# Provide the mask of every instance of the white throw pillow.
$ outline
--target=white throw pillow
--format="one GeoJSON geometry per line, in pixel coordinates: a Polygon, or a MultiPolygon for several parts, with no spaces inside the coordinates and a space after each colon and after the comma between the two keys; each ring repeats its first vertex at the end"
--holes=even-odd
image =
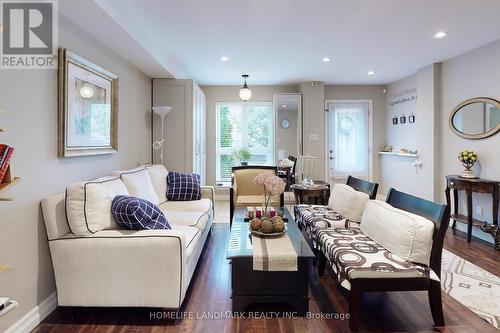
{"type": "Polygon", "coordinates": [[[145,169],[147,169],[149,173],[151,182],[157,195],[160,204],[161,203],[167,201],[167,182],[168,170],[163,165],[159,164],[155,164],[151,165],[145,165],[134,168],[127,170],[123,170],[113,171],[110,175],[119,176],[125,173],[131,173],[145,169]]]}
{"type": "Polygon", "coordinates": [[[158,205],[159,201],[158,197],[152,184],[150,176],[148,170],[144,169],[133,172],[120,174],[120,177],[123,181],[130,195],[139,198],[147,200],[151,202],[156,205],[158,205]]]}
{"type": "Polygon", "coordinates": [[[371,200],[366,205],[362,220],[360,227],[362,232],[367,236],[391,252],[403,258],[408,261],[429,265],[431,251],[433,239],[434,223],[427,219],[418,215],[393,207],[386,202],[375,200],[371,200]]]}
{"type": "Polygon", "coordinates": [[[160,203],[167,201],[167,182],[168,170],[163,165],[159,164],[151,165],[146,166],[150,176],[151,182],[157,195],[158,199],[160,203]]]}
{"type": "Polygon", "coordinates": [[[344,217],[352,221],[361,222],[361,218],[366,204],[369,200],[369,196],[366,193],[354,190],[353,188],[345,184],[334,184],[331,193],[329,200],[328,206],[333,210],[344,217]]]}
{"type": "Polygon", "coordinates": [[[142,170],[145,168],[145,165],[143,165],[131,169],[123,170],[112,171],[111,173],[111,177],[112,176],[120,177],[121,174],[127,173],[131,173],[142,170]]]}
{"type": "Polygon", "coordinates": [[[72,232],[76,235],[88,235],[103,230],[117,228],[117,224],[112,215],[111,210],[111,206],[113,198],[118,195],[129,195],[124,183],[120,178],[112,177],[105,177],[87,182],[80,182],[69,186],[66,190],[66,212],[69,225],[72,232]]]}

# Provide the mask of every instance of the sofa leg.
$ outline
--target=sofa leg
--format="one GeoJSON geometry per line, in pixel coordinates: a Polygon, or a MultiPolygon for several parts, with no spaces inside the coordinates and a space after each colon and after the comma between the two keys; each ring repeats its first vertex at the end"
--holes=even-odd
{"type": "Polygon", "coordinates": [[[349,320],[349,327],[351,331],[357,331],[359,326],[362,296],[362,292],[353,286],[351,286],[351,290],[349,296],[349,311],[350,315],[349,320]]]}
{"type": "Polygon", "coordinates": [[[324,254],[321,251],[317,250],[317,271],[319,276],[321,276],[324,274],[326,263],[326,258],[324,254]]]}
{"type": "Polygon", "coordinates": [[[445,326],[442,306],[441,287],[440,282],[436,281],[431,281],[431,284],[429,288],[428,293],[429,300],[431,311],[435,326],[445,326]]]}

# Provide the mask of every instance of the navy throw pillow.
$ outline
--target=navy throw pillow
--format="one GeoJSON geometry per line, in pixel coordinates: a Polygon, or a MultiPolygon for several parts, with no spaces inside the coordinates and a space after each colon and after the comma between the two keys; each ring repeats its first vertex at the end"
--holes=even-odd
{"type": "Polygon", "coordinates": [[[126,229],[131,230],[169,229],[171,229],[171,227],[162,211],[154,204],[146,200],[130,196],[122,195],[118,195],[113,199],[111,207],[112,214],[119,225],[126,229]]]}
{"type": "Polygon", "coordinates": [[[200,175],[191,173],[169,172],[167,178],[167,199],[173,201],[184,201],[197,200],[201,199],[200,175]]]}

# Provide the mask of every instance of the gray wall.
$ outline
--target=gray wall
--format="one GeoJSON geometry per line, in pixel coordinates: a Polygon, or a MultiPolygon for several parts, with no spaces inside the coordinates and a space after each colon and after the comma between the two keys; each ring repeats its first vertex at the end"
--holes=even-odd
{"type": "Polygon", "coordinates": [[[72,182],[89,179],[108,174],[112,170],[132,167],[150,161],[150,130],[149,126],[150,94],[150,78],[124,60],[62,17],[59,17],[59,44],[119,75],[119,152],[113,155],[61,159],[57,158],[57,70],[0,70],[0,109],[6,110],[6,114],[0,117],[0,122],[7,131],[0,134],[0,142],[16,147],[11,165],[14,175],[23,178],[7,194],[16,198],[11,202],[0,202],[0,264],[9,264],[13,266],[11,270],[0,274],[0,295],[11,297],[21,304],[0,319],[0,333],[5,330],[55,291],[55,286],[45,228],[41,214],[40,201],[43,197],[63,191],[72,182]]]}
{"type": "MultiPolygon", "coordinates": [[[[445,186],[444,177],[448,174],[456,174],[461,172],[463,168],[457,159],[458,152],[468,148],[477,152],[479,156],[480,168],[476,168],[482,178],[500,180],[500,159],[498,153],[498,147],[500,147],[500,133],[488,138],[480,140],[470,140],[464,139],[454,134],[449,127],[448,120],[450,114],[454,107],[464,100],[469,98],[482,96],[494,98],[500,101],[500,39],[492,43],[442,63],[441,70],[441,96],[440,127],[442,139],[440,143],[442,159],[439,177],[441,181],[436,185],[439,189],[441,201],[445,202],[444,193],[445,186]]],[[[492,201],[490,196],[483,194],[473,194],[474,216],[481,220],[492,221],[492,214],[491,209],[492,201]],[[476,215],[476,206],[482,206],[484,211],[483,217],[476,215]]],[[[478,228],[473,228],[473,233],[491,242],[491,236],[483,234],[478,228]]],[[[460,199],[461,211],[464,212],[465,207],[465,196],[461,194],[460,199]]],[[[464,225],[457,224],[461,229],[464,225]]]]}
{"type": "MultiPolygon", "coordinates": [[[[206,96],[206,113],[207,153],[207,185],[215,185],[216,175],[216,111],[215,107],[217,102],[240,102],[239,91],[242,86],[201,86],[206,96]]],[[[298,92],[298,86],[250,86],[252,93],[251,102],[273,102],[273,94],[278,93],[294,93],[298,92]]]]}
{"type": "Polygon", "coordinates": [[[387,155],[380,156],[381,161],[382,181],[379,191],[384,195],[391,186],[403,191],[431,200],[436,200],[435,182],[439,167],[440,158],[438,153],[439,129],[437,115],[439,111],[439,65],[434,64],[418,70],[416,74],[389,84],[386,103],[387,111],[385,120],[386,126],[385,143],[392,145],[395,151],[405,148],[412,150],[418,150],[418,158],[387,155]],[[395,94],[416,88],[418,98],[401,104],[391,105],[391,102],[404,98],[411,98],[414,94],[394,97],[395,94]],[[416,123],[409,123],[407,117],[411,114],[415,115],[416,123]],[[402,115],[406,115],[406,124],[401,124],[399,120],[402,115]],[[393,126],[392,121],[393,116],[398,116],[398,124],[393,126]],[[417,160],[422,161],[422,167],[417,167],[412,164],[417,160]]]}

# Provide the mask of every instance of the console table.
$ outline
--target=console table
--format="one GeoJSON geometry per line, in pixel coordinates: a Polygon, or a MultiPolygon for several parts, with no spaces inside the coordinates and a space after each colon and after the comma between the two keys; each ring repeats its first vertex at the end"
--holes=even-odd
{"type": "MultiPolygon", "coordinates": [[[[454,200],[453,213],[450,217],[453,221],[452,228],[454,228],[457,221],[468,225],[467,234],[467,241],[471,242],[472,226],[481,226],[486,223],[473,218],[473,214],[472,193],[488,193],[492,195],[493,201],[492,207],[493,211],[493,226],[498,226],[499,189],[500,182],[478,178],[473,179],[463,178],[458,175],[449,175],[445,177],[447,181],[446,194],[447,205],[451,208],[450,190],[453,190],[453,202],[454,200]],[[462,190],[466,192],[467,200],[467,216],[458,213],[458,190],[462,190]]],[[[494,238],[498,237],[498,233],[493,234],[494,238]]],[[[495,241],[499,241],[496,238],[495,241]]]]}

